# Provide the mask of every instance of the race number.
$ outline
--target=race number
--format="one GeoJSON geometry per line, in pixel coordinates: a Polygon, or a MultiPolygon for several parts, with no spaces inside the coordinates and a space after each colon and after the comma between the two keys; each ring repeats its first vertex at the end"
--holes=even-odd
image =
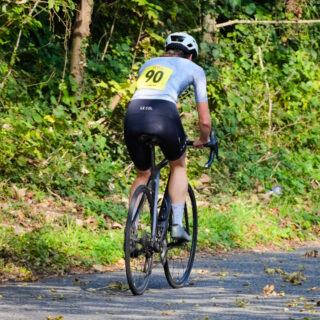
{"type": "Polygon", "coordinates": [[[152,65],[154,66],[147,67],[143,72],[138,79],[137,84],[137,89],[147,89],[164,90],[167,83],[173,71],[172,69],[158,65],[152,65]]]}

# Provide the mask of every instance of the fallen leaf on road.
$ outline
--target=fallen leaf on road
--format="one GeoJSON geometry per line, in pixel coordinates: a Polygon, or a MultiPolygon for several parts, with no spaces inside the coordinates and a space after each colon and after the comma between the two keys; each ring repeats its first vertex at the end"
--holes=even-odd
{"type": "Polygon", "coordinates": [[[239,307],[245,307],[249,305],[250,303],[248,300],[244,299],[245,298],[239,299],[237,296],[236,299],[236,305],[239,307]]]}
{"type": "Polygon", "coordinates": [[[52,298],[54,300],[58,300],[56,301],[63,300],[65,299],[65,296],[61,294],[57,294],[59,295],[53,295],[52,298]]]}
{"type": "Polygon", "coordinates": [[[318,256],[318,250],[313,250],[306,252],[303,256],[303,258],[308,258],[312,257],[317,258],[318,256]]]}
{"type": "Polygon", "coordinates": [[[87,286],[89,282],[90,281],[81,281],[77,278],[76,277],[73,281],[73,285],[78,286],[87,286]]]}
{"type": "Polygon", "coordinates": [[[263,291],[264,296],[274,296],[278,294],[274,291],[274,285],[267,285],[263,288],[262,292],[263,291]]]}
{"type": "Polygon", "coordinates": [[[65,318],[61,315],[59,315],[56,317],[47,316],[47,318],[45,319],[50,320],[62,320],[65,318]]]}
{"type": "Polygon", "coordinates": [[[301,271],[297,271],[299,272],[294,272],[283,277],[282,280],[282,281],[287,282],[289,282],[293,284],[294,285],[302,285],[302,282],[306,281],[306,279],[305,277],[301,271]]]}
{"type": "Polygon", "coordinates": [[[196,271],[198,272],[196,273],[201,274],[205,274],[209,273],[209,270],[205,270],[201,269],[196,271]]]}
{"type": "Polygon", "coordinates": [[[117,282],[112,282],[107,285],[108,289],[113,290],[129,290],[129,286],[126,284],[125,284],[121,281],[115,281],[117,282]]]}
{"type": "Polygon", "coordinates": [[[214,273],[213,276],[218,276],[223,277],[229,274],[227,273],[229,272],[216,272],[218,273],[214,273]]]}
{"type": "Polygon", "coordinates": [[[292,300],[286,305],[289,307],[297,307],[299,303],[297,300],[292,300]]]}
{"type": "Polygon", "coordinates": [[[313,309],[314,305],[310,304],[307,304],[305,301],[304,306],[303,308],[306,309],[313,309]]]}
{"type": "Polygon", "coordinates": [[[275,271],[277,271],[275,272],[281,275],[287,275],[287,273],[283,271],[279,266],[275,271]]]}
{"type": "Polygon", "coordinates": [[[275,269],[269,268],[268,269],[267,267],[266,272],[268,275],[271,275],[275,274],[275,269]]]}

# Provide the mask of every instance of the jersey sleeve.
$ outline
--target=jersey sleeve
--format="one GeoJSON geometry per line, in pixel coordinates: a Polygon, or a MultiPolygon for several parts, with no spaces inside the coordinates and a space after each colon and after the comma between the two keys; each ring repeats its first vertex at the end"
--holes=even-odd
{"type": "Polygon", "coordinates": [[[200,66],[199,69],[194,75],[194,81],[193,85],[194,85],[195,98],[196,102],[206,102],[208,101],[207,94],[207,85],[206,76],[204,71],[200,66]]]}

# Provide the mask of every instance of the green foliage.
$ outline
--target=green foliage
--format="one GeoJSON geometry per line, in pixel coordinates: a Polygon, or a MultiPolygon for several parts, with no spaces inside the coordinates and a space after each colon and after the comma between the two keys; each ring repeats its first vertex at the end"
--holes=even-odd
{"type": "MultiPolygon", "coordinates": [[[[91,267],[95,264],[99,264],[103,265],[117,262],[122,257],[123,253],[121,242],[123,237],[122,232],[102,229],[95,231],[82,227],[76,225],[74,221],[68,221],[67,225],[63,228],[46,224],[42,227],[23,234],[19,236],[15,235],[11,229],[3,227],[0,231],[0,242],[1,246],[0,257],[0,275],[3,270],[11,265],[25,269],[27,274],[33,273],[62,274],[69,272],[71,267],[91,267]],[[7,261],[2,267],[1,260],[7,261]]],[[[30,277],[26,279],[22,276],[22,280],[31,280],[30,277]]],[[[7,271],[12,273],[12,270],[7,271]]]]}
{"type": "MultiPolygon", "coordinates": [[[[319,141],[318,136],[320,128],[317,118],[319,112],[318,97],[320,90],[318,78],[319,70],[319,46],[310,38],[319,39],[319,25],[297,27],[288,25],[269,26],[239,24],[224,29],[217,37],[217,44],[202,43],[201,48],[207,54],[206,59],[208,78],[209,96],[213,105],[215,123],[222,153],[224,175],[219,177],[229,190],[241,190],[252,189],[261,184],[267,189],[276,184],[280,184],[289,194],[303,194],[307,192],[316,192],[312,186],[312,180],[319,178],[319,141]],[[215,64],[215,68],[211,67],[210,62],[215,64]]],[[[286,9],[283,3],[272,10],[268,3],[262,4],[236,1],[218,2],[214,13],[223,21],[231,18],[228,7],[238,7],[237,13],[232,13],[232,19],[244,19],[243,14],[251,15],[255,9],[257,19],[286,19],[286,9]]],[[[310,10],[304,6],[302,14],[310,18],[310,10]]]]}
{"type": "Polygon", "coordinates": [[[198,237],[200,246],[208,247],[235,248],[233,247],[246,248],[251,248],[261,245],[274,245],[282,247],[287,245],[288,241],[313,240],[317,239],[316,233],[312,233],[311,230],[317,230],[320,226],[320,218],[319,213],[313,211],[312,205],[311,199],[305,198],[304,200],[300,198],[298,201],[285,199],[281,197],[252,196],[250,199],[246,194],[238,193],[236,197],[219,196],[218,199],[212,202],[209,208],[202,208],[199,215],[199,224],[200,228],[198,237]],[[309,209],[305,209],[309,204],[309,209]]]}

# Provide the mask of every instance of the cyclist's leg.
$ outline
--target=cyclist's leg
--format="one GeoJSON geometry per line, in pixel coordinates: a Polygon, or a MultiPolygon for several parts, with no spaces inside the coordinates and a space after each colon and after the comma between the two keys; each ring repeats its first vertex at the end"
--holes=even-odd
{"type": "Polygon", "coordinates": [[[184,154],[178,159],[173,161],[169,161],[170,165],[171,173],[169,184],[169,193],[171,201],[174,204],[184,204],[186,199],[188,188],[188,183],[187,176],[185,159],[186,155],[185,151],[184,154]]]}
{"type": "Polygon", "coordinates": [[[150,169],[143,171],[136,168],[137,174],[137,175],[130,189],[130,194],[129,201],[131,201],[132,196],[134,192],[139,185],[146,185],[150,176],[151,172],[151,170],[150,169]]]}
{"type": "Polygon", "coordinates": [[[169,195],[172,202],[173,220],[173,224],[171,232],[171,236],[174,238],[177,238],[189,241],[192,240],[190,236],[183,227],[183,220],[185,203],[188,190],[188,186],[187,175],[186,171],[185,158],[186,152],[178,159],[174,161],[170,161],[171,173],[169,184],[169,195]]]}

